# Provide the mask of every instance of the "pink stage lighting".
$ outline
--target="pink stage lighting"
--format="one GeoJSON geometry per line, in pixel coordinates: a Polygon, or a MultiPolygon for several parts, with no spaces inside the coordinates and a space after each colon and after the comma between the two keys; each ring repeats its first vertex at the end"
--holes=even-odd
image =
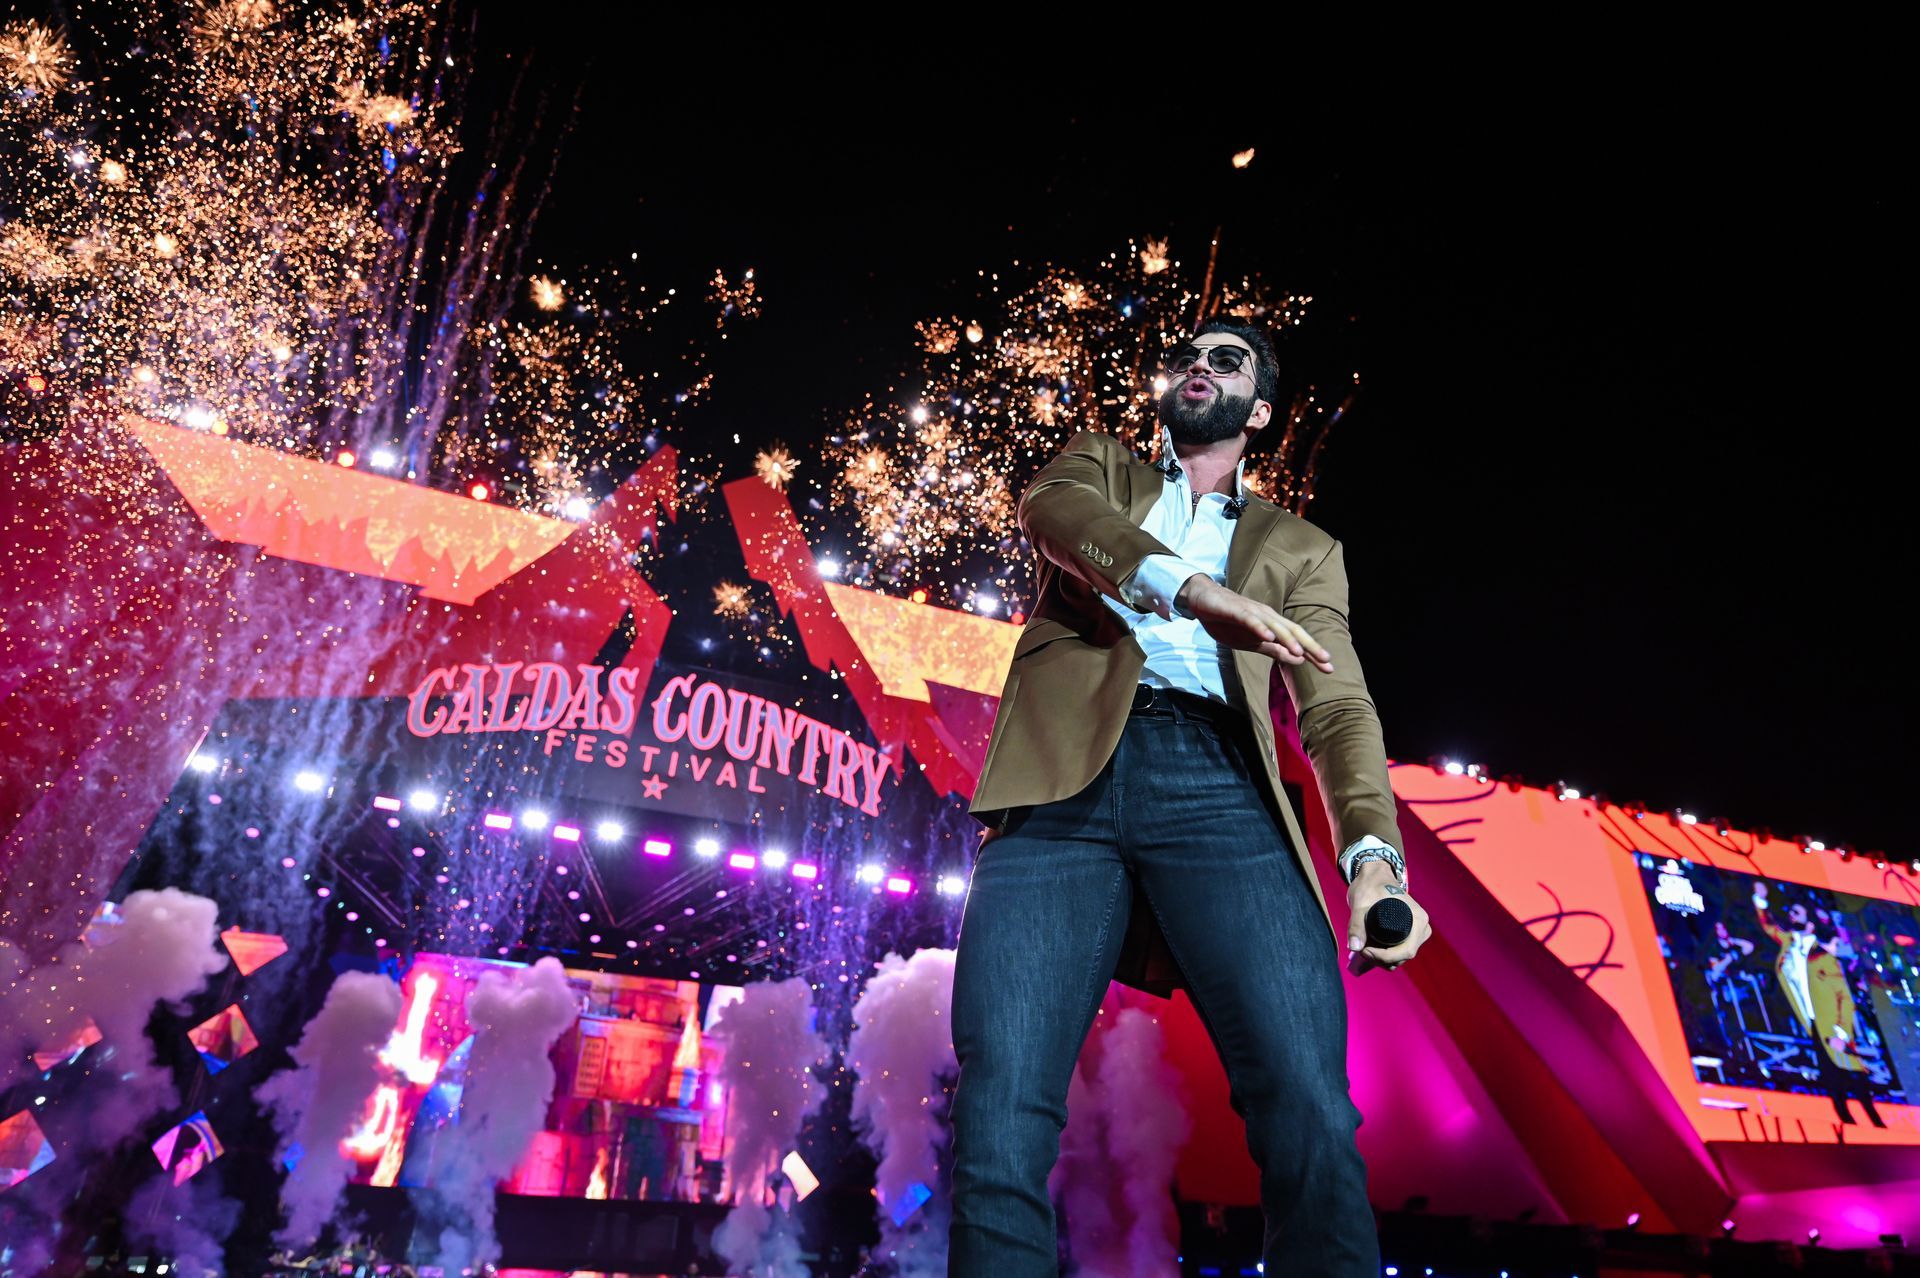
{"type": "Polygon", "coordinates": [[[562,824],[553,827],[553,835],[556,839],[578,843],[583,835],[578,827],[562,824]]]}
{"type": "Polygon", "coordinates": [[[374,798],[371,805],[377,809],[393,812],[401,810],[402,802],[399,798],[381,795],[374,798]]]}
{"type": "Polygon", "coordinates": [[[507,830],[512,828],[513,822],[511,817],[505,814],[497,813],[487,813],[482,821],[488,829],[507,830]]]}
{"type": "Polygon", "coordinates": [[[797,862],[792,865],[791,870],[793,877],[808,880],[817,880],[819,873],[819,867],[813,863],[797,862]]]}
{"type": "Polygon", "coordinates": [[[757,859],[753,854],[742,852],[735,852],[729,855],[728,862],[729,866],[736,869],[752,870],[757,865],[757,859]]]}
{"type": "Polygon", "coordinates": [[[648,839],[643,842],[642,849],[647,856],[666,857],[672,853],[672,845],[669,841],[662,839],[648,839]]]}
{"type": "Polygon", "coordinates": [[[886,890],[896,894],[906,894],[912,891],[911,879],[901,876],[892,876],[886,880],[886,890]]]}

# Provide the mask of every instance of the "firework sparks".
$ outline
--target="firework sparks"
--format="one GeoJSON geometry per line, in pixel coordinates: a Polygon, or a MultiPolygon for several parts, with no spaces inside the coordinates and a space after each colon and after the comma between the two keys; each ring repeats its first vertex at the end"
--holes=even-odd
{"type": "MultiPolygon", "coordinates": [[[[1153,450],[1158,361],[1200,310],[1261,320],[1280,333],[1301,323],[1311,298],[1276,291],[1254,277],[1207,281],[1203,295],[1184,279],[1165,239],[1151,239],[1103,257],[1092,271],[1042,268],[1024,288],[1009,288],[1000,276],[982,276],[987,321],[931,317],[915,327],[917,364],[899,385],[863,403],[826,447],[832,506],[853,514],[867,560],[847,564],[848,581],[922,591],[946,605],[963,607],[978,594],[1015,600],[1027,590],[1030,566],[1013,517],[1023,482],[1078,429],[1112,432],[1143,456],[1153,450]]],[[[1311,498],[1311,453],[1301,445],[1307,429],[1327,419],[1320,405],[1308,396],[1275,412],[1282,446],[1248,462],[1248,485],[1298,510],[1311,498]]]]}
{"type": "Polygon", "coordinates": [[[14,89],[37,95],[52,94],[65,85],[71,70],[72,58],[66,46],[64,35],[30,20],[10,25],[0,32],[0,76],[14,89]]]}
{"type": "Polygon", "coordinates": [[[745,620],[750,609],[749,592],[745,586],[724,579],[713,588],[714,614],[733,620],[745,620]]]}
{"type": "Polygon", "coordinates": [[[529,284],[531,300],[538,309],[549,312],[558,311],[564,304],[566,295],[563,286],[557,281],[548,277],[536,275],[530,279],[529,284]]]}
{"type": "MultiPolygon", "coordinates": [[[[699,348],[632,372],[627,361],[675,300],[672,288],[651,293],[611,272],[528,272],[522,263],[536,182],[521,182],[524,157],[549,148],[492,146],[479,186],[455,188],[449,161],[468,146],[461,108],[468,68],[438,0],[404,0],[364,13],[340,0],[296,6],[264,0],[201,0],[178,13],[179,29],[123,53],[100,52],[103,76],[123,75],[148,86],[134,106],[75,77],[65,35],[28,21],[0,28],[0,75],[16,90],[0,101],[12,209],[0,232],[0,354],[33,358],[57,374],[64,415],[136,413],[316,457],[406,457],[398,475],[458,492],[484,481],[497,498],[548,513],[638,462],[713,383],[699,348]],[[111,158],[87,140],[112,138],[111,158]]],[[[758,284],[749,270],[738,283],[716,276],[713,303],[721,326],[758,314],[758,284]]]]}
{"type": "Polygon", "coordinates": [[[759,477],[777,490],[784,490],[793,477],[800,462],[792,457],[784,446],[777,444],[756,454],[755,469],[759,477]]]}

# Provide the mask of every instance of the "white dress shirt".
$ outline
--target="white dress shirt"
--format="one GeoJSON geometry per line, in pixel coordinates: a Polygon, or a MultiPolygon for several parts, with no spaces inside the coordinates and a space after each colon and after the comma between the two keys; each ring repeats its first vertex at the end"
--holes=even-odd
{"type": "MultiPolygon", "coordinates": [[[[1185,466],[1176,475],[1164,476],[1161,494],[1142,520],[1141,527],[1174,552],[1148,555],[1124,581],[1116,583],[1125,603],[1103,596],[1104,601],[1130,628],[1147,656],[1139,681],[1153,686],[1176,688],[1252,712],[1241,689],[1229,647],[1216,641],[1196,620],[1175,614],[1172,602],[1185,582],[1196,572],[1224,585],[1230,544],[1239,521],[1226,518],[1229,496],[1217,492],[1202,494],[1196,505],[1185,466]]],[[[1364,835],[1345,849],[1338,860],[1344,877],[1349,877],[1351,857],[1369,847],[1392,849],[1374,835],[1364,835]]],[[[1244,456],[1234,469],[1234,496],[1245,499],[1244,456]]],[[[1161,459],[1175,458],[1170,432],[1163,422],[1160,432],[1161,459]]]]}

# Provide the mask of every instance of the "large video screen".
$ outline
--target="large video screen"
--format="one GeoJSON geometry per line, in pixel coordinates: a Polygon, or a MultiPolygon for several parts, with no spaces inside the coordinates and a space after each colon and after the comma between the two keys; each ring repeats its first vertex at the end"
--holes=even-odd
{"type": "MultiPolygon", "coordinates": [[[[719,1079],[725,1044],[707,1035],[721,1009],[742,996],[738,986],[570,969],[567,974],[579,1002],[579,1017],[552,1047],[556,1081],[544,1128],[501,1189],[527,1195],[668,1201],[717,1201],[722,1194],[729,1092],[719,1079]]],[[[345,1148],[358,1164],[356,1179],[375,1186],[432,1186],[439,1140],[460,1122],[460,1100],[473,1036],[466,1014],[466,1000],[484,970],[518,965],[423,952],[415,957],[402,982],[403,1012],[381,1061],[387,1072],[345,1148]]]]}
{"type": "Polygon", "coordinates": [[[1920,913],[1900,903],[1735,873],[1644,853],[1637,855],[1696,1075],[1700,1081],[1832,1097],[1841,1122],[1881,1122],[1873,1102],[1908,1103],[1920,1081],[1920,972],[1915,965],[1920,913]]]}
{"type": "Polygon", "coordinates": [[[1392,769],[1395,792],[1510,914],[1616,1012],[1704,1140],[1920,1145],[1920,871],[1872,855],[1847,855],[1678,813],[1647,812],[1564,792],[1490,782],[1463,770],[1397,763],[1392,769]]]}

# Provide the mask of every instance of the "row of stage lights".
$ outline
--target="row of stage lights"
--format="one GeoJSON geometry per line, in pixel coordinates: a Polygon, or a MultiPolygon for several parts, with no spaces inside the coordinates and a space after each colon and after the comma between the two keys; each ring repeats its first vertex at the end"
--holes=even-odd
{"type": "MultiPolygon", "coordinates": [[[[529,808],[513,814],[489,810],[482,815],[481,825],[489,831],[508,832],[517,829],[548,833],[555,841],[577,844],[588,841],[585,822],[558,822],[542,809],[529,808]]],[[[783,849],[764,849],[758,852],[735,850],[726,854],[727,867],[739,871],[786,870],[793,879],[817,883],[822,869],[817,863],[792,859],[783,849]]],[[[391,814],[410,809],[423,817],[441,812],[445,805],[441,794],[419,787],[405,796],[376,795],[371,802],[375,809],[391,814]]],[[[893,896],[906,897],[915,893],[915,881],[906,874],[889,872],[880,864],[870,862],[861,864],[855,872],[856,881],[874,886],[893,896]]],[[[592,842],[615,846],[627,842],[628,832],[620,822],[606,818],[592,826],[592,842]]],[[[329,780],[317,771],[303,770],[294,774],[293,785],[299,792],[316,795],[328,790],[329,780]]],[[[647,857],[666,858],[674,855],[674,842],[661,836],[641,839],[638,850],[647,857]]],[[[966,880],[958,874],[945,874],[936,881],[936,890],[941,896],[956,897],[965,894],[966,880]]],[[[694,854],[706,860],[719,860],[723,850],[719,839],[703,836],[693,843],[694,854]]],[[[218,770],[220,759],[198,752],[188,760],[192,770],[205,774],[218,770]]]]}
{"type": "MultiPolygon", "coordinates": [[[[1528,783],[1512,773],[1495,779],[1483,766],[1442,758],[1429,760],[1429,767],[1450,776],[1463,776],[1483,784],[1502,783],[1515,792],[1528,783]]],[[[1729,837],[1733,829],[1725,818],[1703,820],[1695,814],[1676,808],[1665,814],[1680,825],[1709,827],[1721,838],[1729,837]]],[[[1832,849],[1822,840],[1801,836],[1791,840],[1807,854],[1836,850],[1843,862],[1850,862],[1861,853],[1850,844],[1843,843],[1832,849]]],[[[1549,788],[1560,802],[1585,799],[1602,807],[1610,806],[1610,800],[1601,793],[1586,794],[1562,781],[1557,781],[1549,788]]],[[[1644,820],[1650,811],[1641,804],[1628,803],[1617,805],[1636,820],[1644,820]]],[[[1899,866],[1909,874],[1920,878],[1920,857],[1899,866]]],[[[1763,842],[1774,838],[1771,830],[1763,827],[1750,833],[1763,842]]],[[[1874,857],[1875,869],[1886,870],[1892,862],[1883,857],[1874,857]]]]}

